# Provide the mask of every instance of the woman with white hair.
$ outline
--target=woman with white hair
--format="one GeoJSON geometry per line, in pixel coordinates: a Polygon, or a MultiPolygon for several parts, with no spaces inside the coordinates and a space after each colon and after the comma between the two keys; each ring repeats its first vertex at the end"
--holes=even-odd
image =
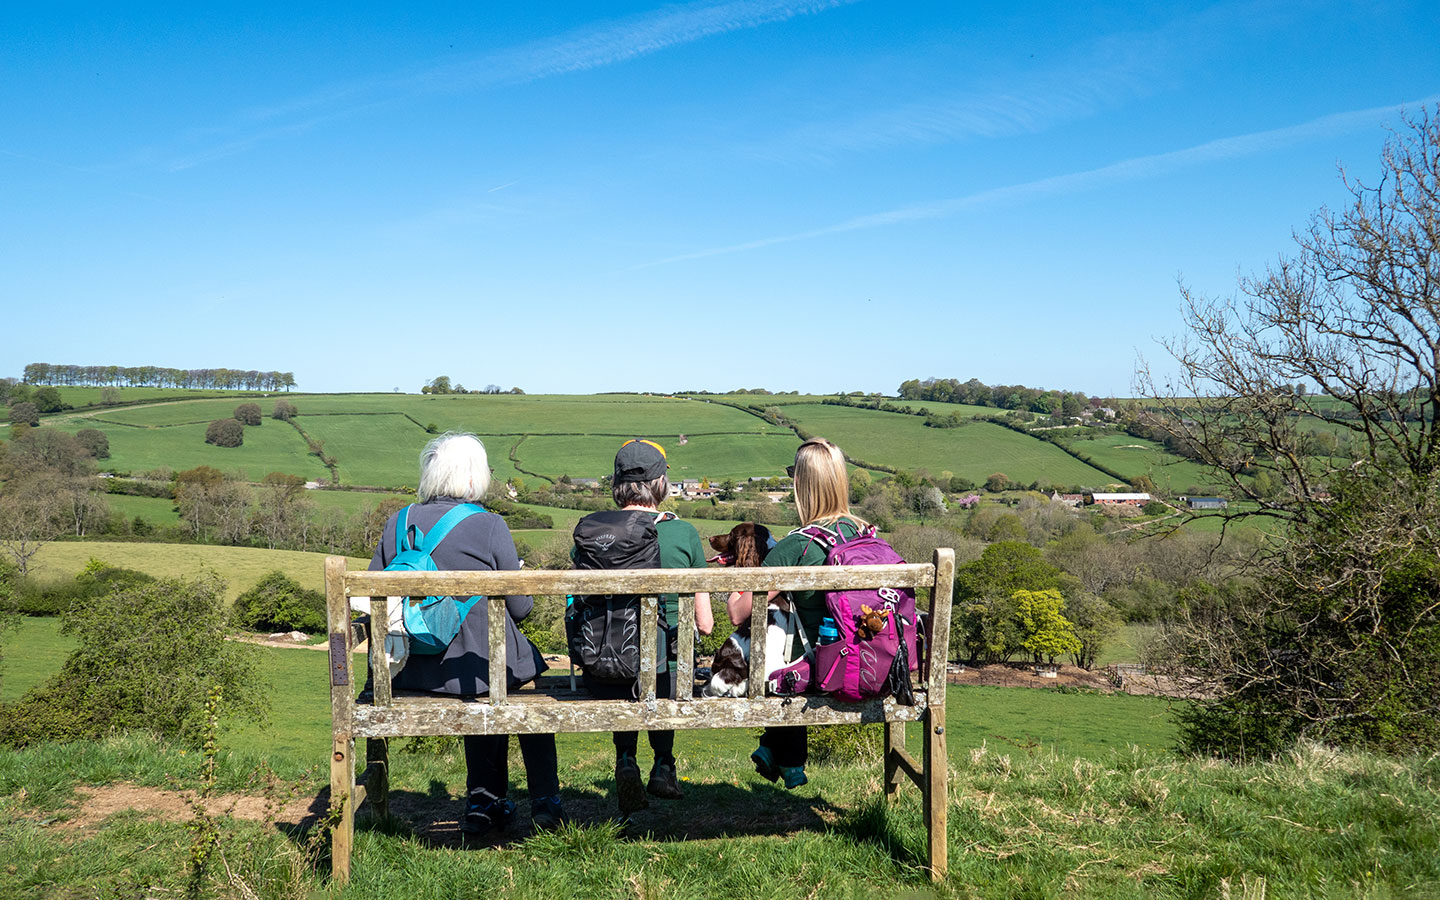
{"type": "MultiPolygon", "coordinates": [[[[491,475],[485,448],[474,434],[446,433],[428,443],[421,454],[417,503],[407,508],[408,524],[428,533],[447,512],[464,503],[478,504],[488,491],[491,475]]],[[[411,655],[392,681],[394,688],[470,697],[488,694],[492,677],[488,655],[488,604],[479,601],[465,617],[457,635],[441,654],[411,655]]],[[[477,834],[504,827],[515,807],[508,799],[507,735],[466,735],[464,740],[467,774],[467,801],[462,830],[477,834]]],[[[430,555],[439,570],[515,571],[520,565],[509,529],[499,516],[482,510],[458,521],[430,555]]],[[[566,820],[559,796],[556,746],[553,734],[519,735],[535,828],[554,828],[566,820]]],[[[540,653],[515,624],[531,614],[533,599],[527,595],[506,597],[506,678],[510,690],[533,680],[546,668],[540,653]]],[[[397,512],[387,522],[369,568],[384,569],[397,555],[397,512]]]]}

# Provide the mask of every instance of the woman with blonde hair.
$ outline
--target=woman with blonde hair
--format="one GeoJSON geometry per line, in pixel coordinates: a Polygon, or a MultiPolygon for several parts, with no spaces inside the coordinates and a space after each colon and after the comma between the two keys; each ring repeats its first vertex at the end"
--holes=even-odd
{"type": "MultiPolygon", "coordinates": [[[[844,454],[836,445],[822,438],[811,438],[798,447],[794,463],[785,470],[793,478],[796,507],[803,527],[816,526],[837,536],[838,541],[851,540],[870,527],[867,521],[850,513],[848,475],[844,454]]],[[[806,726],[767,727],[751,759],[760,775],[770,781],[781,779],[790,790],[808,782],[804,769],[808,753],[806,726]]],[[[777,542],[764,559],[763,566],[824,565],[828,549],[820,540],[797,530],[777,542]]],[[[787,594],[808,635],[818,635],[826,610],[825,591],[792,591],[787,594]]],[[[731,621],[737,625],[749,619],[754,601],[751,592],[732,593],[726,603],[731,621]]],[[[770,592],[765,601],[772,599],[780,592],[770,592]]],[[[797,643],[793,652],[802,651],[797,643]]]]}

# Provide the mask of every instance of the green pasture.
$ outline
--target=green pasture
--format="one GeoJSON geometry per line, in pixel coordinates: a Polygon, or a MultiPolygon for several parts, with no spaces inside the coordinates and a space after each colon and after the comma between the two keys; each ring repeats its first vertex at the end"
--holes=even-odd
{"type": "Polygon", "coordinates": [[[137,516],[153,524],[175,524],[181,520],[175,508],[175,501],[171,499],[109,494],[104,497],[112,513],[122,514],[126,519],[133,519],[137,516]]]}
{"type": "MultiPolygon", "coordinates": [[[[158,578],[191,577],[206,569],[220,574],[227,580],[226,599],[231,600],[251,587],[266,573],[278,569],[308,589],[323,590],[323,562],[325,554],[308,552],[245,547],[175,544],[88,541],[57,541],[45,545],[31,563],[32,571],[39,576],[72,576],[80,572],[92,557],[111,564],[141,571],[158,578]]],[[[351,558],[350,565],[364,568],[369,565],[369,559],[351,558]]]]}
{"type": "Polygon", "coordinates": [[[1195,496],[1207,496],[1214,490],[1210,477],[1202,466],[1168,452],[1159,443],[1134,437],[1128,434],[1100,433],[1081,428],[1066,430],[1065,441],[1075,452],[1131,479],[1144,475],[1150,477],[1161,494],[1168,496],[1190,495],[1194,486],[1201,489],[1195,496]]]}
{"type": "MultiPolygon", "coordinates": [[[[417,484],[420,451],[433,437],[403,415],[394,413],[381,415],[339,415],[299,416],[296,421],[312,439],[323,441],[326,453],[336,460],[341,484],[392,487],[407,485],[413,488],[417,484]]],[[[487,443],[491,465],[499,470],[509,465],[503,452],[498,452],[487,443]]]]}
{"type": "Polygon", "coordinates": [[[265,424],[245,428],[243,445],[236,448],[221,448],[204,442],[206,424],[185,425],[163,428],[139,428],[70,421],[64,429],[73,432],[88,427],[97,427],[106,434],[112,456],[103,463],[109,470],[135,473],[167,468],[179,471],[206,464],[224,472],[241,474],[247,480],[258,481],[270,472],[282,472],[312,480],[328,477],[328,472],[315,456],[310,455],[303,439],[295,429],[285,423],[266,419],[265,424]]]}
{"type": "MultiPolygon", "coordinates": [[[[787,429],[770,433],[700,434],[689,436],[687,444],[679,445],[674,435],[636,435],[659,442],[666,450],[671,480],[708,478],[715,483],[725,479],[742,480],[751,476],[783,475],[785,466],[792,462],[798,442],[793,433],[787,429]]],[[[611,473],[615,452],[624,440],[613,436],[577,436],[531,435],[519,443],[516,453],[521,468],[557,479],[562,475],[598,478],[611,473]]]]}
{"type": "MultiPolygon", "coordinates": [[[[208,423],[216,419],[232,417],[237,406],[246,403],[254,403],[259,406],[268,423],[275,421],[268,418],[273,410],[274,398],[251,395],[210,399],[188,399],[127,407],[110,408],[86,413],[86,417],[97,423],[122,425],[134,427],[168,427],[185,424],[208,423]]],[[[274,422],[282,427],[290,427],[282,422],[274,422]]],[[[103,428],[103,424],[94,426],[103,428]]]]}
{"type": "Polygon", "coordinates": [[[423,425],[435,424],[440,430],[468,431],[482,435],[522,434],[675,435],[697,431],[772,431],[776,429],[757,417],[726,406],[659,396],[627,395],[445,395],[377,394],[309,396],[292,398],[303,420],[306,415],[399,412],[412,416],[423,425]]]}
{"type": "Polygon", "coordinates": [[[994,472],[1003,472],[1013,481],[1027,483],[1035,480],[1059,484],[1106,484],[1111,477],[1077,460],[1052,445],[991,423],[977,422],[957,428],[943,429],[926,427],[918,416],[825,405],[797,407],[786,411],[808,431],[836,442],[850,457],[909,469],[924,468],[937,475],[944,470],[980,483],[994,472]]]}

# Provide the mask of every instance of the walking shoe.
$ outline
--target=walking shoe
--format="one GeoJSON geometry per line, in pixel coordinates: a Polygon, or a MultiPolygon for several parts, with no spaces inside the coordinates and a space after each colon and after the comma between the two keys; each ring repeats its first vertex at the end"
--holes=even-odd
{"type": "Polygon", "coordinates": [[[780,770],[775,764],[770,749],[762,744],[751,754],[750,758],[754,764],[757,773],[768,781],[775,782],[780,776],[780,770]]]}
{"type": "Polygon", "coordinates": [[[656,763],[652,768],[647,787],[647,792],[662,799],[677,800],[683,798],[683,794],[679,786],[675,765],[671,763],[666,764],[656,763]]]}
{"type": "Polygon", "coordinates": [[[565,813],[559,795],[544,797],[539,797],[531,799],[532,821],[534,829],[538,831],[546,831],[553,830],[568,822],[568,817],[565,813]]]}
{"type": "Polygon", "coordinates": [[[515,810],[515,804],[507,799],[495,798],[482,790],[477,788],[468,797],[464,816],[461,823],[461,830],[468,834],[484,834],[490,831],[503,829],[515,810]]]}
{"type": "Polygon", "coordinates": [[[624,816],[634,811],[648,807],[640,771],[637,761],[633,756],[625,755],[618,758],[616,763],[615,776],[620,813],[624,816]]]}
{"type": "Polygon", "coordinates": [[[779,773],[783,779],[784,785],[787,789],[794,789],[807,783],[808,779],[803,766],[795,766],[791,767],[780,767],[779,773]]]}

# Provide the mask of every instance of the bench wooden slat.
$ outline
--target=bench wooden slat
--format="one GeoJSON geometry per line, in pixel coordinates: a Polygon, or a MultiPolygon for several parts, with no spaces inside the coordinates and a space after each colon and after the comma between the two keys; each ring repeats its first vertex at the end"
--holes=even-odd
{"type": "Polygon", "coordinates": [[[499,572],[462,571],[426,572],[351,571],[344,574],[345,589],[348,596],[427,594],[465,596],[479,594],[551,595],[574,594],[677,592],[753,590],[833,590],[884,587],[932,587],[935,580],[934,564],[901,564],[858,567],[805,566],[799,567],[634,570],[526,570],[499,572]]]}
{"type": "Polygon", "coordinates": [[[510,703],[499,707],[485,701],[461,702],[447,697],[396,697],[391,707],[358,705],[353,713],[356,736],[387,737],[419,735],[561,733],[673,729],[747,728],[780,725],[852,724],[870,722],[920,720],[926,708],[923,702],[913,707],[900,706],[892,699],[845,703],[823,695],[804,695],[793,698],[705,698],[687,701],[657,699],[650,702],[590,699],[541,703],[521,703],[512,694],[510,703]]]}

